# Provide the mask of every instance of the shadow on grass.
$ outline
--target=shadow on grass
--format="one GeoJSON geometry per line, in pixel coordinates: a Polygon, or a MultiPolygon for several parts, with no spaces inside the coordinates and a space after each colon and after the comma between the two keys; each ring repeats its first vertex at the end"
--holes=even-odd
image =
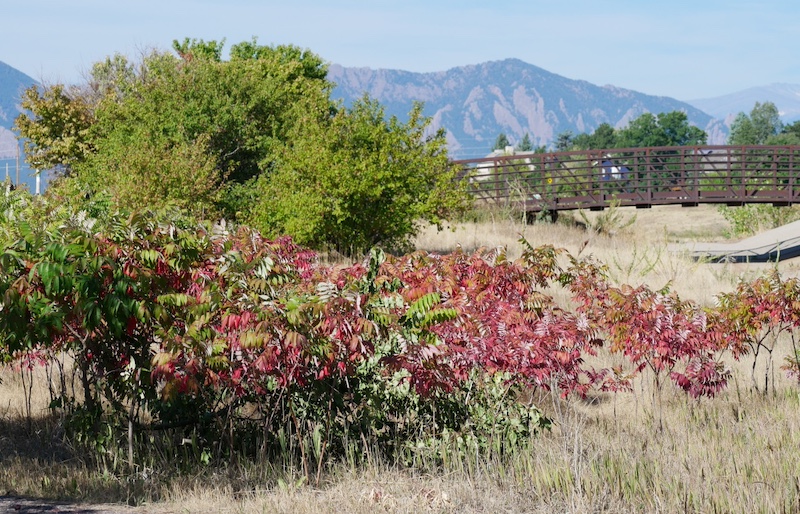
{"type": "Polygon", "coordinates": [[[22,416],[0,416],[0,512],[109,512],[109,506],[99,507],[81,505],[76,502],[104,503],[134,505],[154,500],[155,490],[152,483],[137,475],[123,476],[108,469],[116,466],[114,462],[102,462],[87,452],[76,449],[66,442],[60,418],[53,415],[45,415],[28,419],[22,416]],[[65,504],[53,502],[70,502],[65,504]]]}
{"type": "Polygon", "coordinates": [[[127,508],[107,505],[91,505],[63,502],[45,501],[35,498],[0,496],[0,513],[11,512],[16,513],[39,514],[53,513],[68,514],[78,514],[119,513],[130,512],[127,508]]]}

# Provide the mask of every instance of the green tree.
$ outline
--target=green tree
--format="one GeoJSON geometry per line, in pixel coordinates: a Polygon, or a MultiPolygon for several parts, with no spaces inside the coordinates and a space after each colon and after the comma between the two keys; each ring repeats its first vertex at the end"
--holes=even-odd
{"type": "Polygon", "coordinates": [[[593,148],[600,149],[607,149],[614,148],[616,144],[616,134],[614,129],[609,123],[603,123],[593,132],[593,148]]]}
{"type": "Polygon", "coordinates": [[[140,210],[156,206],[171,205],[206,218],[218,215],[221,196],[219,188],[223,180],[217,169],[217,160],[209,148],[209,137],[201,134],[193,141],[165,141],[151,136],[151,132],[134,130],[125,137],[113,137],[98,141],[98,151],[89,159],[84,167],[78,167],[82,172],[82,179],[91,181],[93,192],[101,191],[115,199],[116,206],[128,210],[140,210]],[[106,184],[101,190],[98,184],[106,184]]]}
{"type": "Polygon", "coordinates": [[[749,115],[742,112],[738,113],[731,125],[728,144],[735,145],[760,145],[767,144],[769,139],[781,133],[783,125],[780,119],[779,112],[774,103],[770,102],[756,102],[749,115]]]}
{"type": "Polygon", "coordinates": [[[781,146],[796,145],[800,145],[800,136],[794,133],[790,132],[781,132],[781,133],[768,137],[765,143],[767,145],[777,145],[781,146]]]}
{"type": "Polygon", "coordinates": [[[607,149],[611,149],[616,147],[616,133],[614,128],[608,123],[603,123],[591,134],[582,133],[576,136],[573,140],[573,147],[580,150],[607,149]]]}
{"type": "Polygon", "coordinates": [[[534,150],[534,148],[528,133],[525,133],[521,141],[517,144],[516,149],[519,152],[530,152],[534,150]]]}
{"type": "Polygon", "coordinates": [[[779,111],[776,105],[771,102],[765,102],[762,104],[757,101],[750,114],[750,118],[754,127],[756,136],[759,142],[756,144],[765,144],[769,138],[780,133],[783,125],[780,119],[779,111]]]}
{"type": "Polygon", "coordinates": [[[492,150],[504,150],[508,146],[510,146],[510,143],[506,134],[502,132],[497,136],[492,150]]]}
{"type": "Polygon", "coordinates": [[[773,145],[800,145],[800,121],[793,122],[795,123],[783,125],[781,132],[779,134],[769,137],[766,144],[773,145]]]}
{"type": "Polygon", "coordinates": [[[76,89],[69,89],[59,83],[49,87],[32,86],[23,93],[21,105],[25,111],[36,113],[35,117],[23,113],[15,121],[15,129],[19,131],[23,139],[27,162],[35,169],[48,169],[60,165],[69,170],[73,165],[86,157],[93,149],[89,130],[94,121],[91,103],[76,89]]]}
{"type": "Polygon", "coordinates": [[[731,125],[728,140],[728,144],[735,145],[745,145],[756,144],[757,138],[752,122],[745,112],[739,112],[734,119],[731,125]]]}
{"type": "Polygon", "coordinates": [[[183,43],[173,39],[173,48],[181,59],[185,61],[189,61],[193,59],[199,59],[218,62],[222,60],[222,51],[224,47],[224,40],[218,42],[213,40],[208,42],[192,38],[185,38],[183,43]]]}
{"type": "Polygon", "coordinates": [[[32,100],[18,122],[25,137],[31,136],[31,155],[47,155],[46,164],[69,163],[75,173],[55,186],[61,196],[71,193],[107,199],[111,207],[132,210],[172,204],[203,218],[218,216],[254,223],[272,235],[288,233],[308,244],[363,251],[373,244],[401,246],[424,219],[437,224],[450,208],[463,206],[467,196],[453,186],[455,177],[449,166],[442,133],[426,139],[421,109],[416,107],[408,124],[385,119],[379,106],[366,99],[350,111],[333,102],[325,63],[312,52],[292,46],[262,46],[255,39],[231,46],[229,60],[222,59],[223,42],[188,39],[173,42],[174,52],[151,52],[136,63],[118,55],[96,64],[88,81],[71,96],[63,94],[61,86],[29,93],[32,100]],[[74,111],[84,116],[64,129],[63,119],[74,111]],[[73,134],[80,134],[79,146],[73,134]]]}
{"type": "Polygon", "coordinates": [[[393,116],[387,119],[383,108],[375,101],[365,97],[348,109],[340,111],[332,119],[298,125],[291,133],[291,143],[284,149],[280,165],[271,173],[262,175],[254,185],[260,199],[246,221],[270,235],[289,233],[301,244],[331,248],[347,254],[362,252],[378,244],[393,250],[407,248],[409,239],[423,221],[439,224],[445,216],[466,206],[468,198],[463,188],[455,180],[457,169],[450,163],[445,150],[446,141],[444,131],[425,137],[430,120],[422,116],[422,104],[415,105],[405,124],[393,116]]]}
{"type": "Polygon", "coordinates": [[[706,144],[707,134],[702,130],[689,124],[687,114],[681,111],[673,111],[668,113],[660,113],[656,115],[645,113],[630,122],[628,126],[618,131],[615,140],[617,148],[630,148],[664,146],[680,146],[706,144]]]}
{"type": "Polygon", "coordinates": [[[656,116],[651,113],[645,113],[633,120],[624,128],[619,131],[617,135],[617,142],[619,147],[628,148],[642,147],[665,146],[666,140],[659,129],[656,116]]]}
{"type": "Polygon", "coordinates": [[[800,139],[800,119],[791,124],[785,125],[782,130],[782,134],[793,135],[800,139]]]}
{"type": "MultiPolygon", "coordinates": [[[[230,217],[247,206],[235,205],[235,199],[248,198],[236,191],[274,165],[289,128],[308,112],[327,112],[332,106],[329,95],[332,85],[320,76],[326,69],[320,58],[290,46],[259,46],[254,41],[232,46],[230,61],[221,61],[222,43],[188,40],[173,43],[177,55],[154,51],[135,64],[118,55],[94,66],[82,96],[72,101],[91,114],[81,128],[88,150],[55,153],[47,164],[68,163],[76,170],[77,178],[92,192],[108,191],[117,206],[132,209],[143,207],[143,203],[175,203],[204,212],[221,211],[230,217]]],[[[72,133],[59,125],[64,116],[59,114],[54,121],[48,114],[64,103],[61,86],[54,86],[43,95],[45,102],[32,103],[18,121],[22,135],[33,141],[28,155],[38,155],[60,145],[71,150],[72,133]],[[37,131],[50,135],[56,143],[34,139],[37,131]]]]}
{"type": "Polygon", "coordinates": [[[667,146],[686,146],[707,144],[707,134],[701,129],[695,126],[689,124],[687,114],[682,111],[673,111],[668,113],[662,113],[658,114],[657,119],[659,128],[663,133],[667,146]]]}
{"type": "Polygon", "coordinates": [[[563,151],[567,151],[572,147],[574,134],[569,130],[559,133],[556,137],[555,146],[555,150],[560,152],[563,151]]]}
{"type": "MultiPolygon", "coordinates": [[[[780,119],[777,107],[771,102],[760,103],[756,102],[749,115],[739,111],[732,123],[728,139],[728,144],[735,145],[785,145],[800,144],[800,138],[790,130],[786,131],[780,119]]],[[[731,235],[738,236],[756,233],[760,228],[764,229],[773,228],[792,221],[791,216],[795,210],[765,205],[747,205],[733,209],[724,207],[719,209],[731,226],[731,235]]],[[[757,162],[761,159],[754,156],[743,167],[754,166],[758,168],[762,165],[757,162]]],[[[769,166],[768,162],[763,164],[769,166]]]]}

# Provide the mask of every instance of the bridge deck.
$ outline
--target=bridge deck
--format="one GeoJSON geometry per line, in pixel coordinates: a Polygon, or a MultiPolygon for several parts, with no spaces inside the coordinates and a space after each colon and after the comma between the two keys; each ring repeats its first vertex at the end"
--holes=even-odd
{"type": "Polygon", "coordinates": [[[477,200],[489,203],[515,203],[528,212],[554,211],[578,209],[602,210],[615,202],[622,206],[649,207],[655,205],[676,204],[691,206],[707,203],[738,205],[749,203],[771,203],[777,205],[800,204],[800,146],[689,146],[616,149],[536,154],[523,154],[454,161],[462,170],[462,178],[469,181],[469,189],[477,200]]]}

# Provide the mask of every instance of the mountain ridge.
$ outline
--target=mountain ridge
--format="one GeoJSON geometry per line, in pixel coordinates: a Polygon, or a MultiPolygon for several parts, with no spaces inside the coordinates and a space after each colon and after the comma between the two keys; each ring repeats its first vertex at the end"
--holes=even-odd
{"type": "Polygon", "coordinates": [[[366,93],[384,105],[387,114],[404,119],[415,100],[425,103],[424,113],[432,118],[432,130],[446,129],[449,152],[455,157],[478,156],[488,153],[497,135],[503,131],[514,144],[528,132],[534,145],[551,145],[560,133],[570,130],[573,134],[591,132],[604,122],[619,128],[645,112],[659,113],[680,110],[686,112],[690,122],[707,131],[711,142],[724,142],[728,130],[723,123],[690,104],[668,97],[649,95],[611,85],[599,86],[586,81],[566,78],[515,58],[500,60],[451,68],[445,71],[418,73],[392,69],[349,68],[334,64],[329,67],[328,78],[336,84],[332,96],[349,104],[366,93]]]}
{"type": "Polygon", "coordinates": [[[37,83],[37,81],[20,71],[0,60],[0,126],[10,128],[13,124],[14,118],[20,113],[18,103],[22,92],[32,85],[37,83]]]}
{"type": "Polygon", "coordinates": [[[739,112],[749,113],[756,102],[770,101],[778,107],[781,118],[784,122],[789,123],[800,119],[800,84],[778,83],[773,83],[767,85],[753,87],[721,96],[692,100],[686,102],[716,117],[722,119],[732,118],[739,112]]]}
{"type": "MultiPolygon", "coordinates": [[[[20,114],[20,99],[24,90],[38,82],[34,79],[0,60],[0,159],[2,166],[0,170],[0,181],[4,180],[6,172],[11,168],[14,170],[8,173],[15,177],[18,156],[21,162],[24,157],[21,144],[12,130],[15,118],[20,114]]],[[[21,177],[30,187],[34,184],[34,180],[23,172],[21,177]]]]}

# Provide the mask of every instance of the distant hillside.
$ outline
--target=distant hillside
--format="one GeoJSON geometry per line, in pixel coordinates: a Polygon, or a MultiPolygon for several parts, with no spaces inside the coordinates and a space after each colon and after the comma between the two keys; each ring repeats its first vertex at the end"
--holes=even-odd
{"type": "Polygon", "coordinates": [[[17,158],[17,143],[16,138],[10,130],[13,125],[15,119],[20,112],[18,107],[20,95],[27,88],[36,83],[31,77],[0,61],[0,159],[17,158]]]}
{"type": "Polygon", "coordinates": [[[550,145],[559,133],[570,130],[574,134],[592,131],[603,122],[619,128],[645,112],[659,113],[681,110],[686,112],[690,122],[707,131],[711,143],[723,143],[728,130],[721,122],[689,104],[671,98],[653,96],[611,86],[597,86],[585,81],[569,79],[516,59],[508,59],[431,73],[415,73],[395,70],[343,67],[335,64],[330,67],[328,78],[337,84],[333,95],[348,104],[367,93],[385,106],[388,113],[404,119],[415,100],[425,102],[425,114],[433,117],[433,129],[446,128],[450,153],[455,157],[473,157],[488,154],[499,132],[505,132],[513,144],[529,133],[534,145],[550,145]]]}
{"type": "Polygon", "coordinates": [[[767,101],[774,103],[778,108],[783,122],[790,123],[800,119],[800,85],[794,84],[772,84],[765,86],[755,87],[730,94],[712,98],[693,100],[687,102],[692,105],[719,119],[733,118],[739,112],[749,113],[757,102],[763,103],[767,101]]]}
{"type": "Polygon", "coordinates": [[[6,64],[0,60],[0,126],[10,128],[13,124],[14,119],[19,113],[18,105],[20,96],[23,91],[32,85],[38,83],[34,79],[6,64]]]}
{"type": "MultiPolygon", "coordinates": [[[[22,149],[11,129],[15,119],[20,113],[19,104],[22,91],[37,83],[34,79],[14,68],[0,61],[0,181],[4,180],[7,166],[13,169],[9,172],[13,180],[16,174],[16,161],[18,149],[21,155],[22,149]]],[[[28,176],[28,170],[24,169],[20,178],[32,187],[33,179],[28,176]]],[[[23,156],[20,161],[25,161],[23,156]]]]}

